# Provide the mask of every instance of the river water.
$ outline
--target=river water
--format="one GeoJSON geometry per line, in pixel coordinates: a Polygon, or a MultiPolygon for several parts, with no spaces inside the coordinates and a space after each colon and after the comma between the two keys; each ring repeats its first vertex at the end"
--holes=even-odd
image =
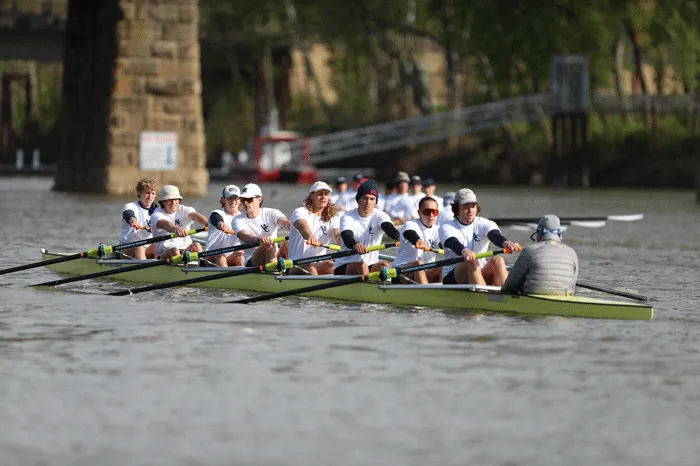
{"type": "MultiPolygon", "coordinates": [[[[486,217],[645,213],[644,221],[609,224],[603,229],[570,228],[563,239],[579,252],[582,278],[609,287],[624,287],[654,297],[655,320],[647,322],[517,317],[477,313],[468,315],[425,309],[398,309],[372,305],[330,303],[297,297],[245,306],[221,303],[241,293],[191,290],[172,290],[121,298],[103,295],[114,286],[108,282],[77,283],[49,291],[23,287],[56,277],[44,268],[0,276],[0,453],[2,465],[260,465],[563,465],[643,464],[692,465],[700,461],[700,322],[698,311],[700,267],[700,211],[691,192],[645,191],[587,191],[476,187],[486,217]]],[[[0,268],[41,260],[38,248],[77,252],[116,242],[121,206],[130,199],[56,193],[48,179],[0,178],[0,268]]],[[[304,187],[264,186],[265,203],[289,213],[305,195],[304,187]]],[[[215,208],[223,183],[211,183],[208,197],[183,201],[206,213],[215,208]]],[[[506,236],[527,245],[528,233],[504,230],[506,236]]]]}

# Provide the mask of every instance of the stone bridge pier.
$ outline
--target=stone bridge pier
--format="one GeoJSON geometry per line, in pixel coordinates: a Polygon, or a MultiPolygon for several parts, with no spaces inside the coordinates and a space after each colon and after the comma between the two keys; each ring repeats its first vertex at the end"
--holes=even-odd
{"type": "Polygon", "coordinates": [[[62,121],[63,140],[55,180],[55,190],[67,191],[98,192],[122,195],[133,194],[136,182],[147,175],[162,184],[177,184],[183,194],[205,195],[208,182],[201,98],[198,0],[70,0],[65,40],[62,121]],[[167,169],[149,170],[140,163],[140,137],[142,132],[169,132],[177,135],[176,163],[167,169]]]}

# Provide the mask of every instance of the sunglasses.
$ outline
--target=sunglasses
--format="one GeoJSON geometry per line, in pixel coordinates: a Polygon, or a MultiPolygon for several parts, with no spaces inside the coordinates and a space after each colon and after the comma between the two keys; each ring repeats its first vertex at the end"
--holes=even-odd
{"type": "Polygon", "coordinates": [[[432,216],[430,215],[437,216],[439,215],[439,211],[440,210],[436,209],[425,208],[421,210],[420,213],[426,216],[432,216]]]}
{"type": "Polygon", "coordinates": [[[252,198],[238,198],[244,203],[249,203],[253,201],[254,199],[258,199],[259,197],[260,196],[256,196],[252,198]]]}

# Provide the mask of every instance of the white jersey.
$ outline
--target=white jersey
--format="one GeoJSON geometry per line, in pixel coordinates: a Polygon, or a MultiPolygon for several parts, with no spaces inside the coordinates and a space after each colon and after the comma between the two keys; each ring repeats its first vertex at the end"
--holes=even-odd
{"type": "MultiPolygon", "coordinates": [[[[227,234],[218,229],[218,227],[210,221],[208,229],[207,241],[203,251],[207,251],[224,248],[235,246],[241,243],[236,234],[227,234]]],[[[210,216],[215,213],[219,214],[227,226],[233,229],[233,219],[239,213],[227,214],[223,208],[214,210],[210,215],[210,216]]],[[[229,251],[227,255],[231,254],[229,251]]]]}
{"type": "MultiPolygon", "coordinates": [[[[500,230],[496,223],[485,218],[477,216],[471,224],[467,225],[463,224],[456,218],[443,224],[440,228],[439,233],[439,237],[440,241],[443,245],[445,253],[445,259],[459,257],[455,252],[445,246],[445,242],[450,238],[454,237],[458,239],[464,247],[472,251],[476,254],[487,251],[490,240],[486,237],[491,230],[500,230]]],[[[443,278],[456,266],[454,265],[443,267],[443,278]]],[[[486,259],[479,259],[479,264],[482,268],[486,263],[486,259]]]]}
{"type": "Polygon", "coordinates": [[[440,226],[441,226],[446,222],[448,222],[454,219],[454,214],[450,205],[447,207],[443,208],[438,216],[436,223],[440,226]]]}
{"type": "Polygon", "coordinates": [[[436,224],[429,228],[424,225],[418,220],[412,220],[405,223],[401,231],[401,241],[398,252],[394,261],[394,266],[398,266],[417,261],[418,259],[422,259],[425,263],[434,262],[436,257],[436,253],[421,250],[414,247],[411,242],[404,238],[404,232],[408,230],[415,231],[420,239],[425,243],[432,248],[437,249],[439,242],[439,226],[436,224]]]}
{"type": "Polygon", "coordinates": [[[355,192],[347,191],[339,194],[336,202],[334,202],[336,208],[340,210],[347,211],[352,210],[358,207],[357,203],[355,199],[355,192]]]}
{"type": "MultiPolygon", "coordinates": [[[[169,221],[177,226],[190,230],[192,225],[193,221],[188,218],[189,214],[197,212],[194,208],[180,204],[177,211],[172,214],[167,214],[163,209],[159,207],[155,210],[150,219],[153,236],[155,237],[172,234],[165,230],[157,227],[158,221],[164,219],[169,221]]],[[[178,237],[157,243],[157,254],[159,255],[166,249],[177,248],[182,252],[193,242],[190,236],[185,237],[178,237]]]]}
{"type": "Polygon", "coordinates": [[[420,200],[426,197],[424,193],[420,193],[416,195],[409,194],[404,198],[399,208],[403,208],[403,215],[400,216],[406,219],[418,219],[418,207],[420,200]]]}
{"type": "MultiPolygon", "coordinates": [[[[146,229],[142,230],[137,230],[130,226],[126,219],[125,220],[122,215],[121,230],[119,240],[120,244],[123,244],[147,239],[152,237],[152,233],[146,229]]],[[[141,206],[140,202],[136,201],[125,205],[122,209],[122,214],[127,211],[131,211],[137,222],[147,228],[151,226],[150,222],[150,218],[156,207],[155,203],[148,209],[141,206]]]]}
{"type": "MultiPolygon", "coordinates": [[[[274,238],[277,237],[278,227],[278,221],[285,217],[284,213],[277,209],[271,208],[261,207],[258,216],[254,218],[248,218],[245,212],[238,215],[233,219],[233,228],[235,232],[246,231],[251,235],[260,237],[265,236],[274,238]]],[[[251,258],[256,248],[244,249],[245,258],[244,256],[245,264],[251,258]]]]}
{"type": "Polygon", "coordinates": [[[404,200],[409,194],[397,194],[391,198],[387,198],[384,210],[389,216],[392,220],[398,217],[404,217],[405,213],[405,209],[404,200]]]}
{"type": "MultiPolygon", "coordinates": [[[[374,208],[369,217],[360,217],[357,209],[348,212],[340,219],[340,232],[348,230],[352,231],[357,242],[366,246],[375,246],[381,244],[384,233],[381,228],[381,224],[387,222],[391,223],[391,220],[387,214],[374,208]]],[[[339,258],[335,262],[335,267],[345,264],[357,262],[363,262],[370,266],[378,262],[379,258],[379,251],[375,251],[362,255],[355,255],[339,258]]],[[[347,246],[341,240],[341,250],[348,250],[347,246]]]]}
{"type": "Polygon", "coordinates": [[[321,217],[313,214],[305,207],[299,207],[293,211],[291,220],[292,226],[289,237],[289,259],[299,259],[317,256],[328,252],[323,248],[319,248],[306,244],[306,241],[294,225],[297,220],[305,220],[308,224],[313,235],[322,243],[326,244],[335,242],[335,238],[331,234],[332,230],[339,228],[340,220],[339,216],[334,216],[328,222],[323,221],[321,217]]]}

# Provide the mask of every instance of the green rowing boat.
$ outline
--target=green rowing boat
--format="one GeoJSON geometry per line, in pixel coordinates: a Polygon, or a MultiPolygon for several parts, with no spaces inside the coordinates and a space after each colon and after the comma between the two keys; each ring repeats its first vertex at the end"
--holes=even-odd
{"type": "MultiPolygon", "coordinates": [[[[307,295],[327,299],[401,306],[417,306],[421,307],[520,314],[634,320],[649,320],[653,318],[653,307],[643,304],[584,297],[580,296],[510,295],[500,293],[498,287],[467,285],[403,285],[368,283],[354,283],[349,285],[311,292],[307,295]]],[[[198,283],[198,287],[247,291],[261,293],[269,293],[302,288],[310,285],[345,279],[333,276],[282,276],[275,274],[247,274],[198,283]]],[[[148,283],[167,283],[191,277],[217,274],[221,269],[209,267],[161,265],[150,268],[126,272],[112,276],[120,281],[143,284],[148,283]]],[[[107,270],[116,267],[122,268],[148,262],[143,261],[85,258],[48,265],[47,268],[60,274],[80,275],[107,270]]],[[[64,256],[60,253],[50,253],[42,248],[42,258],[46,260],[64,256]]]]}

